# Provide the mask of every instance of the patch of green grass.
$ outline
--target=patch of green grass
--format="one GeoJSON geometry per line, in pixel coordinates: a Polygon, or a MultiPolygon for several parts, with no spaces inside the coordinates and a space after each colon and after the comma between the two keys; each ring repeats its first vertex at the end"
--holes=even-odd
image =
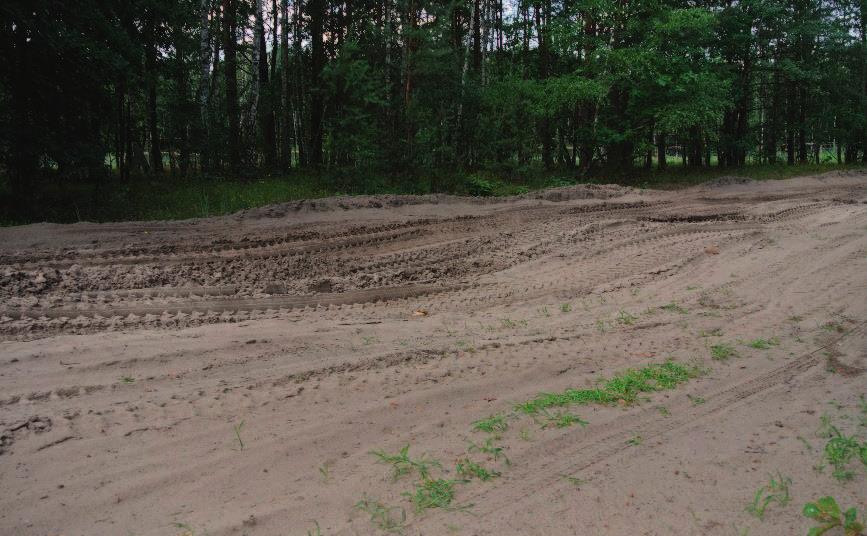
{"type": "Polygon", "coordinates": [[[376,499],[365,496],[355,505],[356,509],[364,512],[370,515],[370,522],[381,530],[390,533],[403,534],[405,530],[406,518],[406,512],[402,507],[394,506],[390,507],[376,499]]]}
{"type": "Polygon", "coordinates": [[[498,414],[479,420],[472,423],[472,429],[475,431],[479,431],[489,433],[500,433],[505,432],[508,428],[508,423],[505,416],[498,414]]]}
{"type": "Polygon", "coordinates": [[[825,496],[814,502],[809,502],[804,506],[803,515],[819,523],[819,525],[809,530],[808,536],[821,536],[837,527],[842,527],[844,536],[860,536],[864,530],[864,523],[858,520],[858,514],[856,508],[852,507],[843,512],[835,499],[830,496],[825,496]]]}
{"type": "Polygon", "coordinates": [[[466,458],[457,463],[456,468],[457,474],[465,478],[476,478],[482,481],[488,481],[501,475],[502,474],[494,470],[490,470],[484,467],[480,464],[466,458]]]}
{"type": "Polygon", "coordinates": [[[638,446],[642,444],[643,440],[644,439],[640,436],[634,436],[634,437],[628,440],[627,443],[628,444],[632,446],[638,446]]]}
{"type": "Polygon", "coordinates": [[[600,387],[591,389],[567,389],[561,393],[543,393],[531,400],[516,405],[516,410],[531,415],[539,413],[545,409],[570,405],[609,404],[621,401],[625,403],[634,403],[640,393],[668,390],[699,375],[699,369],[671,361],[660,364],[653,364],[639,369],[628,369],[607,380],[602,381],[600,387]]]}
{"type": "Polygon", "coordinates": [[[699,396],[695,396],[687,394],[687,398],[691,401],[693,406],[704,404],[706,401],[703,397],[699,396]]]}
{"type": "Polygon", "coordinates": [[[547,412],[543,412],[543,414],[545,421],[542,426],[545,428],[549,427],[564,428],[571,426],[574,424],[579,424],[582,426],[586,426],[588,422],[573,414],[566,412],[559,412],[555,414],[550,414],[547,412]]]}
{"type": "Polygon", "coordinates": [[[120,378],[120,382],[126,384],[131,384],[135,382],[135,378],[128,376],[123,376],[120,378]]]}
{"type": "Polygon", "coordinates": [[[307,531],[307,536],[321,536],[321,529],[318,523],[318,521],[314,521],[314,528],[307,531]]]}
{"type": "Polygon", "coordinates": [[[834,469],[832,473],[834,477],[841,481],[851,480],[855,474],[847,468],[849,464],[857,455],[863,464],[867,466],[867,442],[863,443],[858,441],[854,436],[846,436],[839,433],[836,436],[831,438],[826,444],[824,451],[824,458],[834,469]]]}
{"type": "Polygon", "coordinates": [[[524,319],[517,320],[513,320],[509,318],[501,318],[501,327],[504,329],[514,329],[520,327],[527,327],[528,321],[524,319]]]}
{"type": "Polygon", "coordinates": [[[616,319],[617,322],[622,325],[632,325],[638,318],[638,317],[624,310],[620,310],[616,319]]]}
{"type": "Polygon", "coordinates": [[[478,444],[471,441],[467,451],[472,452],[479,452],[491,456],[496,461],[502,457],[507,465],[510,465],[510,461],[506,456],[504,452],[504,447],[500,446],[495,446],[493,443],[493,438],[489,437],[482,443],[478,444]]]}
{"type": "Polygon", "coordinates": [[[724,361],[730,359],[728,358],[737,357],[737,353],[733,346],[723,343],[710,346],[711,354],[712,359],[719,361],[724,361]]]}
{"type": "Polygon", "coordinates": [[[777,504],[782,507],[787,505],[791,500],[789,488],[792,482],[790,478],[782,476],[778,471],[776,478],[770,475],[768,483],[759,488],[756,492],[752,503],[746,507],[746,511],[758,518],[762,520],[768,507],[772,502],[777,504]]]}
{"type": "Polygon", "coordinates": [[[661,405],[656,407],[660,414],[667,417],[671,415],[671,414],[670,410],[666,407],[661,405]]]}
{"type": "Polygon", "coordinates": [[[746,346],[756,349],[766,350],[770,348],[779,344],[779,340],[776,338],[764,339],[766,338],[757,338],[748,342],[746,346]]]}
{"type": "Polygon", "coordinates": [[[410,445],[406,445],[397,454],[389,454],[381,450],[373,451],[369,452],[379,460],[378,461],[392,466],[393,474],[393,479],[396,480],[402,476],[416,471],[420,477],[425,480],[429,479],[433,468],[441,468],[441,464],[437,460],[428,458],[424,454],[420,458],[414,459],[410,458],[409,453],[410,445]]]}
{"type": "Polygon", "coordinates": [[[572,308],[571,304],[567,303],[564,303],[560,305],[560,310],[562,313],[566,313],[571,312],[572,308]]]}
{"type": "Polygon", "coordinates": [[[688,310],[677,304],[673,302],[662,306],[661,305],[660,309],[671,312],[676,312],[680,314],[688,314],[688,310]]]}
{"type": "Polygon", "coordinates": [[[426,479],[420,483],[416,484],[414,493],[404,493],[404,496],[408,497],[414,507],[416,512],[420,513],[427,509],[436,508],[449,509],[455,497],[455,489],[456,480],[436,479],[426,479]]]}

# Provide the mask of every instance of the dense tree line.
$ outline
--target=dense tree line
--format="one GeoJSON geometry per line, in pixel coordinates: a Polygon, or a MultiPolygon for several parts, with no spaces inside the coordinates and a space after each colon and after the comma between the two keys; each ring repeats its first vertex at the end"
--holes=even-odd
{"type": "Polygon", "coordinates": [[[274,0],[5,0],[0,7],[0,115],[0,153],[5,171],[19,188],[40,172],[92,179],[114,173],[125,179],[142,174],[243,173],[247,170],[287,171],[294,168],[402,170],[439,169],[507,169],[534,163],[586,173],[595,169],[628,170],[634,166],[661,167],[676,153],[690,166],[739,166],[747,160],[794,163],[819,160],[822,147],[843,162],[867,158],[867,0],[274,0]]]}

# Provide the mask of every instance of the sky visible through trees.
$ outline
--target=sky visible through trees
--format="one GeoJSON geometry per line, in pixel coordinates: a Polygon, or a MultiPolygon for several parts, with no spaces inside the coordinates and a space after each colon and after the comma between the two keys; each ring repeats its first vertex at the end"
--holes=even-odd
{"type": "Polygon", "coordinates": [[[284,172],[298,168],[335,172],[362,170],[385,173],[443,169],[508,171],[531,165],[583,174],[665,166],[675,160],[689,167],[740,166],[748,162],[867,161],[867,0],[736,0],[698,2],[675,0],[343,0],[79,0],[75,1],[7,0],[0,7],[3,40],[0,46],[0,157],[12,191],[23,191],[33,178],[49,175],[72,180],[129,180],[142,176],[243,175],[261,171],[284,172]]]}

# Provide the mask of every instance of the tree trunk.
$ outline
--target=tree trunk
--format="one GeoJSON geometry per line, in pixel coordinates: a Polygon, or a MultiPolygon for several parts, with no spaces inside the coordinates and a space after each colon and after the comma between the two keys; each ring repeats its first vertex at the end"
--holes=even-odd
{"type": "Polygon", "coordinates": [[[325,60],[323,34],[325,11],[324,0],[309,0],[311,43],[311,79],[310,83],[311,93],[310,127],[309,160],[311,165],[318,168],[323,162],[322,146],[323,136],[322,126],[324,111],[324,98],[321,86],[321,74],[325,60]]]}
{"type": "Polygon", "coordinates": [[[661,171],[667,169],[666,148],[666,132],[661,132],[657,134],[657,168],[661,171]]]}
{"type": "Polygon", "coordinates": [[[210,24],[209,17],[211,9],[211,0],[201,0],[200,27],[199,32],[200,50],[200,75],[198,92],[199,100],[199,109],[202,133],[202,145],[200,149],[200,166],[202,171],[206,171],[210,166],[210,124],[209,117],[210,95],[210,71],[211,61],[210,24]]]}
{"type": "Polygon", "coordinates": [[[234,174],[240,170],[240,117],[238,97],[237,64],[236,51],[237,17],[235,0],[223,0],[223,39],[225,82],[225,91],[229,133],[229,167],[234,174]]]}
{"type": "Polygon", "coordinates": [[[292,147],[290,133],[294,131],[292,120],[292,110],[289,86],[289,40],[290,24],[288,16],[288,0],[281,0],[281,7],[282,31],[280,36],[281,42],[281,113],[281,139],[280,163],[283,171],[287,171],[291,168],[292,156],[292,147]]]}
{"type": "Polygon", "coordinates": [[[145,29],[146,48],[145,55],[146,82],[147,88],[147,113],[148,129],[150,140],[150,165],[151,173],[158,176],[162,174],[164,170],[160,145],[160,136],[157,119],[157,88],[158,76],[156,64],[157,60],[156,27],[154,14],[151,9],[146,16],[145,29]]]}

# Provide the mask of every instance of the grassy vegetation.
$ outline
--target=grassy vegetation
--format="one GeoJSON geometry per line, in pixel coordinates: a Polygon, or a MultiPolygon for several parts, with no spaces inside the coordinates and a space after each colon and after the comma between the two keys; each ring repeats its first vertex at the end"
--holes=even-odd
{"type": "Polygon", "coordinates": [[[418,473],[419,477],[425,480],[429,479],[432,468],[440,468],[441,464],[436,460],[428,458],[423,454],[420,458],[414,459],[410,458],[409,453],[410,446],[406,445],[397,454],[389,454],[381,450],[373,451],[370,454],[374,456],[382,463],[387,464],[392,466],[393,476],[395,480],[414,471],[418,473]]]}
{"type": "Polygon", "coordinates": [[[845,536],[860,536],[864,529],[864,523],[858,520],[858,514],[855,507],[851,507],[844,512],[833,497],[825,496],[814,502],[807,503],[803,510],[803,515],[817,522],[819,525],[810,529],[808,533],[809,536],[819,536],[828,532],[837,527],[841,527],[845,536]]]}
{"type": "Polygon", "coordinates": [[[406,519],[406,513],[404,509],[399,507],[390,507],[378,500],[365,496],[355,506],[356,509],[366,513],[370,516],[371,523],[383,531],[390,533],[404,534],[406,519]]]}
{"type": "Polygon", "coordinates": [[[516,195],[545,188],[583,183],[603,184],[616,183],[649,188],[671,189],[695,184],[722,176],[735,175],[760,180],[774,180],[851,168],[834,164],[807,164],[795,166],[752,165],[738,170],[718,168],[694,169],[673,165],[665,172],[637,170],[624,177],[599,176],[578,178],[563,171],[549,172],[534,167],[506,174],[480,173],[434,173],[424,176],[389,176],[360,173],[327,175],[300,172],[281,176],[264,176],[241,180],[212,177],[190,179],[170,178],[137,178],[125,183],[113,177],[99,184],[51,180],[34,180],[27,199],[13,199],[6,180],[0,176],[0,225],[12,225],[44,221],[64,223],[87,221],[169,220],[222,215],[268,204],[341,195],[380,194],[422,194],[441,192],[463,195],[494,196],[516,195]]]}
{"type": "Polygon", "coordinates": [[[782,476],[779,472],[776,478],[773,476],[769,477],[768,483],[764,485],[757,490],[752,503],[746,509],[749,513],[762,520],[767,509],[771,503],[776,503],[781,507],[787,505],[791,500],[789,488],[792,482],[790,478],[782,476]]]}
{"type": "Polygon", "coordinates": [[[515,409],[526,414],[533,415],[540,413],[549,408],[571,405],[600,404],[609,404],[621,401],[628,404],[635,402],[640,393],[650,392],[670,389],[698,375],[696,368],[669,361],[662,364],[655,364],[636,369],[629,369],[601,383],[600,387],[589,389],[567,389],[561,393],[544,393],[531,400],[518,404],[515,409]]]}
{"type": "Polygon", "coordinates": [[[736,357],[738,355],[735,349],[731,345],[723,343],[718,344],[710,346],[711,354],[712,359],[719,361],[723,361],[727,360],[732,357],[736,357]]]}
{"type": "Polygon", "coordinates": [[[438,479],[426,479],[416,485],[414,493],[404,493],[413,505],[417,514],[429,508],[439,508],[446,509],[450,508],[455,496],[455,484],[458,482],[454,480],[438,479]]]}

